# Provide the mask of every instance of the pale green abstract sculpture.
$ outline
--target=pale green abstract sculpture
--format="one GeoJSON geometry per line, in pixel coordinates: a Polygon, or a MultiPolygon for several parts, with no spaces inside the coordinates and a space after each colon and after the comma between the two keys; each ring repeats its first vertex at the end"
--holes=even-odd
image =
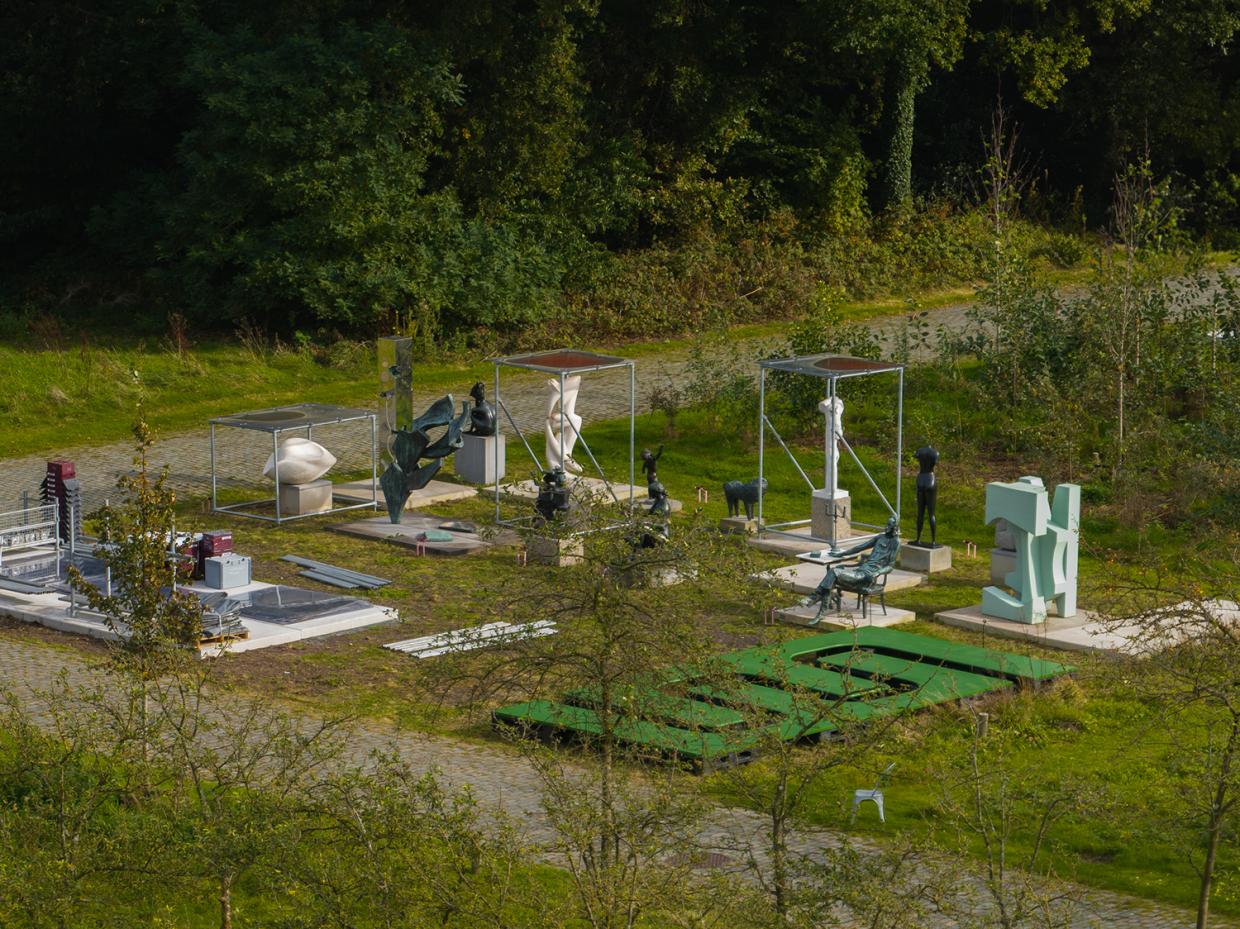
{"type": "Polygon", "coordinates": [[[982,613],[987,616],[1031,624],[1043,623],[1046,619],[1049,601],[1053,601],[1058,615],[1065,618],[1075,615],[1079,547],[1080,487],[1073,484],[1060,484],[1055,491],[1053,505],[1048,502],[1047,491],[1039,477],[1022,477],[1016,483],[993,482],[987,485],[985,519],[990,524],[1001,518],[1009,521],[1016,543],[1016,568],[1003,579],[1013,593],[991,586],[982,590],[982,613]]]}

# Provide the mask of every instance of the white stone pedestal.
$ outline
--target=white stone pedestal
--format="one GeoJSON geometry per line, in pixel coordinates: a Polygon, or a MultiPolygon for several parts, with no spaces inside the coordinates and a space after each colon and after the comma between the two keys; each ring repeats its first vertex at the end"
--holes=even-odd
{"type": "Polygon", "coordinates": [[[778,610],[774,613],[778,621],[786,624],[802,626],[841,628],[849,629],[868,626],[885,627],[914,621],[916,617],[912,611],[889,606],[884,613],[876,598],[870,604],[867,610],[868,616],[863,619],[860,609],[850,605],[855,601],[855,595],[844,593],[844,608],[837,612],[829,608],[819,615],[817,606],[796,606],[778,610]]]}
{"type": "Polygon", "coordinates": [[[454,455],[454,469],[457,475],[469,483],[482,484],[491,484],[505,476],[506,470],[506,439],[504,433],[491,436],[480,436],[467,433],[462,436],[464,444],[454,455]]]}
{"type": "Polygon", "coordinates": [[[751,535],[756,534],[759,528],[759,524],[756,518],[751,519],[743,516],[724,517],[719,520],[719,530],[725,533],[732,534],[751,535]]]}
{"type": "Polygon", "coordinates": [[[334,486],[330,480],[322,479],[303,484],[281,484],[279,491],[280,513],[282,517],[297,515],[307,515],[331,511],[334,486]]]}
{"type": "Polygon", "coordinates": [[[582,562],[584,555],[584,547],[581,538],[558,539],[547,537],[532,537],[527,542],[526,551],[528,563],[562,567],[582,562]]]}
{"type": "Polygon", "coordinates": [[[929,574],[949,570],[952,564],[952,549],[947,545],[924,546],[911,543],[907,543],[901,546],[899,554],[899,565],[906,570],[929,574]]]}
{"type": "Polygon", "coordinates": [[[822,539],[832,539],[838,541],[849,538],[853,535],[851,527],[851,499],[848,491],[836,489],[833,499],[827,490],[815,490],[812,495],[811,504],[811,530],[814,537],[822,539]],[[832,521],[834,521],[834,533],[832,533],[832,521]]]}

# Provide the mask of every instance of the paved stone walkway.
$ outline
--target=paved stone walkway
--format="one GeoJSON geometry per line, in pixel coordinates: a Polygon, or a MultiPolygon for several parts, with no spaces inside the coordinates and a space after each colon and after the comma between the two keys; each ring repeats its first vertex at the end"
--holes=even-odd
{"type": "MultiPolygon", "coordinates": [[[[438,770],[446,784],[454,788],[470,787],[484,808],[502,809],[533,843],[548,843],[553,837],[543,809],[539,780],[527,761],[516,752],[426,735],[402,732],[390,727],[369,723],[356,726],[349,742],[353,761],[364,761],[374,750],[396,751],[418,771],[438,770]]],[[[21,698],[31,700],[33,691],[44,689],[57,675],[64,674],[69,683],[87,683],[98,674],[87,660],[70,649],[24,640],[17,631],[0,626],[0,684],[21,698]]],[[[1076,887],[1081,902],[1074,913],[1072,929],[1178,929],[1194,925],[1194,918],[1185,911],[1103,891],[1076,887]]],[[[743,861],[748,850],[761,849],[765,820],[752,811],[721,807],[708,814],[698,839],[701,847],[718,849],[734,860],[743,861]]],[[[826,829],[801,829],[792,836],[791,852],[812,857],[839,844],[840,836],[826,829]]],[[[1234,924],[1216,920],[1211,924],[1224,927],[1234,924]]]]}
{"type": "MultiPolygon", "coordinates": [[[[75,461],[87,511],[94,510],[116,492],[116,478],[132,468],[132,442],[123,441],[91,447],[67,447],[0,461],[0,512],[20,507],[23,493],[35,500],[48,458],[65,457],[75,461]]],[[[211,488],[208,428],[159,437],[149,457],[154,468],[168,467],[171,485],[182,498],[209,496],[211,488]]],[[[271,494],[270,484],[259,477],[272,448],[269,434],[221,427],[216,432],[217,469],[221,486],[252,491],[255,499],[271,494]]],[[[539,455],[546,400],[545,378],[505,368],[502,394],[506,406],[539,455]]],[[[588,443],[590,422],[628,415],[627,371],[608,371],[588,375],[588,385],[579,397],[578,409],[586,423],[583,434],[588,443]]],[[[640,414],[649,410],[652,392],[670,385],[683,388],[689,379],[689,357],[683,350],[646,356],[636,361],[636,409],[640,414]]],[[[315,428],[314,437],[338,457],[337,473],[370,469],[370,429],[364,422],[315,428]]],[[[960,332],[967,324],[965,304],[932,311],[928,317],[932,327],[960,332]]],[[[778,347],[780,339],[748,340],[736,345],[737,358],[756,358],[778,347]]],[[[865,323],[878,335],[893,335],[904,323],[902,316],[881,318],[865,323]]],[[[509,441],[509,469],[533,467],[519,442],[509,441]]],[[[428,392],[415,395],[416,403],[429,405],[437,396],[428,392]]],[[[261,408],[261,402],[238,398],[238,407],[261,408]]],[[[512,431],[501,412],[502,429],[512,431]]],[[[463,397],[468,384],[453,393],[463,397]]],[[[239,410],[219,410],[222,416],[239,410]]],[[[588,467],[584,454],[577,457],[588,467]]],[[[615,475],[616,480],[627,480],[627,476],[615,475]]]]}

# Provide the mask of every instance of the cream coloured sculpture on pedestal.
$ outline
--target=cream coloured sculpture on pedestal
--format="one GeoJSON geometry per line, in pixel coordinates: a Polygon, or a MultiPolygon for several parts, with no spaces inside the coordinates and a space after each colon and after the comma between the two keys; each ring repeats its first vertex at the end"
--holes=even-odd
{"type": "Polygon", "coordinates": [[[336,459],[327,449],[312,440],[294,436],[286,439],[279,444],[278,457],[273,453],[269,456],[264,468],[264,476],[274,480],[278,469],[279,483],[284,484],[306,484],[317,480],[335,465],[336,459]]]}
{"type": "Polygon", "coordinates": [[[819,402],[818,409],[826,418],[824,438],[825,453],[824,472],[824,488],[813,491],[811,503],[811,531],[814,537],[828,540],[833,543],[851,536],[851,501],[849,493],[838,486],[839,445],[843,438],[842,421],[845,403],[838,397],[831,397],[819,402]]]}
{"type": "Polygon", "coordinates": [[[583,419],[574,411],[581,383],[581,376],[575,375],[563,378],[563,391],[561,395],[561,379],[553,378],[548,380],[547,410],[545,428],[545,448],[548,471],[561,468],[570,473],[581,474],[582,468],[573,460],[572,455],[583,419]]]}

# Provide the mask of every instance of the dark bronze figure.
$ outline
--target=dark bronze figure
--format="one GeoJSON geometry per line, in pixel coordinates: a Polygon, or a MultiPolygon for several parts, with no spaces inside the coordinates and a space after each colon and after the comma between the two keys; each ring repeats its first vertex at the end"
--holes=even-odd
{"type": "Polygon", "coordinates": [[[661,443],[657,452],[652,453],[648,447],[641,452],[642,468],[645,474],[648,486],[658,482],[657,471],[657,463],[664,451],[664,447],[661,443]]]}
{"type": "Polygon", "coordinates": [[[648,491],[650,502],[647,511],[650,515],[656,515],[666,517],[670,515],[671,511],[669,496],[664,486],[657,479],[648,484],[648,491]]]}
{"type": "Polygon", "coordinates": [[[389,447],[392,461],[385,470],[380,480],[391,522],[396,524],[400,523],[406,501],[412,492],[426,486],[442,466],[443,460],[463,445],[462,432],[470,416],[470,404],[465,403],[461,413],[453,419],[455,405],[452,396],[448,395],[435,402],[407,427],[397,428],[392,434],[389,447]],[[432,443],[428,430],[446,426],[442,435],[432,443]],[[425,465],[419,463],[424,459],[430,459],[425,465]]]}
{"type": "Polygon", "coordinates": [[[920,471],[916,480],[916,497],[917,503],[916,536],[913,544],[922,546],[921,538],[924,520],[928,516],[931,535],[929,547],[936,547],[936,508],[937,492],[936,477],[934,469],[939,460],[939,454],[932,446],[926,446],[919,449],[914,453],[920,465],[920,471]]]}
{"type": "Polygon", "coordinates": [[[473,404],[470,416],[470,425],[469,434],[480,436],[492,436],[496,434],[497,424],[497,414],[495,406],[485,399],[485,385],[480,381],[474,384],[470,391],[473,404]]]}
{"type": "Polygon", "coordinates": [[[551,522],[557,518],[566,515],[570,509],[570,490],[567,484],[567,476],[563,468],[556,468],[544,473],[534,505],[537,512],[544,523],[551,522]]]}
{"type": "MultiPolygon", "coordinates": [[[[754,508],[757,502],[759,494],[759,479],[756,478],[748,482],[732,481],[725,482],[723,487],[728,507],[729,518],[739,516],[740,506],[744,504],[746,519],[754,519],[754,508]]],[[[769,485],[764,477],[761,481],[761,489],[764,493],[769,485]]]]}
{"type": "Polygon", "coordinates": [[[841,604],[842,592],[867,593],[881,576],[890,572],[896,564],[900,546],[898,518],[891,516],[883,533],[870,540],[844,550],[830,549],[832,557],[843,557],[869,551],[869,555],[857,565],[848,567],[829,567],[823,579],[812,594],[801,602],[802,606],[819,605],[818,613],[808,625],[814,625],[819,622],[828,604],[838,611],[841,604]]]}

